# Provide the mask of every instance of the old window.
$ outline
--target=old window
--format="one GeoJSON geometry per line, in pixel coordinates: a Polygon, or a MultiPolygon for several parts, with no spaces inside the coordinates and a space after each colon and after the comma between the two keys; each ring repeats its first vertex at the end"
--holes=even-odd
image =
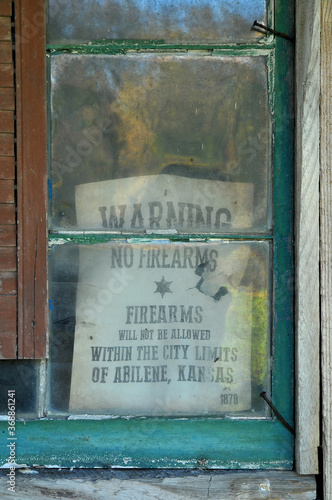
{"type": "MultiPolygon", "coordinates": [[[[145,452],[161,465],[176,463],[179,433],[188,436],[210,429],[208,434],[222,436],[224,454],[214,446],[201,459],[214,466],[273,466],[292,467],[292,435],[274,418],[259,394],[265,390],[288,420],[292,423],[292,211],[291,74],[282,71],[292,49],[290,41],[274,39],[250,30],[254,17],[269,25],[274,17],[273,7],[262,2],[241,5],[185,2],[168,9],[165,4],[102,2],[96,12],[95,5],[49,3],[50,199],[50,275],[51,329],[46,412],[51,417],[90,415],[104,416],[102,423],[113,434],[125,428],[143,440],[147,428],[169,433],[166,460],[148,441],[140,456],[126,458],[128,465],[146,465],[145,452]],[[243,446],[243,432],[261,435],[243,446]],[[261,437],[272,444],[263,458],[261,437]]],[[[194,465],[201,442],[182,450],[182,465],[194,465]]],[[[122,464],[126,443],[115,460],[122,464]]]]}
{"type": "MultiPolygon", "coordinates": [[[[58,464],[72,464],[78,455],[82,465],[183,466],[289,468],[293,467],[293,436],[271,413],[259,394],[265,390],[284,417],[293,425],[293,399],[292,120],[292,42],[250,30],[254,19],[291,34],[292,29],[289,5],[252,2],[241,5],[225,2],[222,7],[212,2],[179,2],[178,7],[166,9],[165,3],[115,2],[77,4],[60,2],[49,2],[48,76],[49,86],[49,227],[50,351],[42,411],[53,420],[38,424],[40,440],[49,432],[72,433],[72,455],[63,456],[60,445],[56,450],[58,464]],[[97,445],[92,450],[87,441],[77,444],[74,437],[83,433],[97,445]]],[[[38,460],[49,460],[47,448],[40,447],[38,460]]]]}

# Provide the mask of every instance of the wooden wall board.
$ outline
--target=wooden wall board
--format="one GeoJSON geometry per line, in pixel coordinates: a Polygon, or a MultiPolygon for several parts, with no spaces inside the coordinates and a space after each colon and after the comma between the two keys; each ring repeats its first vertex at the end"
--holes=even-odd
{"type": "Polygon", "coordinates": [[[4,272],[0,271],[0,295],[10,295],[17,294],[17,274],[14,272],[4,272]]]}
{"type": "Polygon", "coordinates": [[[11,16],[12,14],[12,3],[14,3],[10,0],[1,0],[0,3],[0,16],[11,16]]]}
{"type": "Polygon", "coordinates": [[[16,246],[16,225],[12,224],[13,225],[0,225],[0,246],[16,246]]]}
{"type": "Polygon", "coordinates": [[[0,224],[15,224],[16,220],[15,219],[15,208],[14,204],[1,204],[0,202],[0,224]]]}
{"type": "Polygon", "coordinates": [[[14,83],[14,76],[13,65],[11,64],[0,64],[0,87],[13,87],[14,83]]]}
{"type": "Polygon", "coordinates": [[[13,43],[9,42],[0,41],[0,59],[1,63],[11,63],[12,61],[12,44],[13,43]]]}
{"type": "MultiPolygon", "coordinates": [[[[5,132],[14,133],[14,112],[12,111],[8,111],[0,110],[0,128],[1,132],[5,132]]],[[[14,136],[13,139],[14,141],[14,136]]]]}
{"type": "Polygon", "coordinates": [[[16,248],[14,247],[0,247],[0,267],[1,271],[16,271],[16,248]]]}
{"type": "Polygon", "coordinates": [[[15,105],[13,88],[14,80],[14,73],[12,51],[12,23],[11,19],[12,9],[12,1],[0,0],[0,16],[8,16],[0,18],[0,87],[5,87],[0,89],[0,329],[1,337],[0,358],[15,358],[17,350],[17,299],[16,295],[17,285],[16,268],[17,270],[15,210],[15,195],[14,120],[14,113],[15,105]]]}
{"type": "Polygon", "coordinates": [[[5,110],[15,110],[15,95],[14,88],[10,88],[4,87],[0,89],[0,109],[5,110]]]}
{"type": "Polygon", "coordinates": [[[11,41],[11,21],[10,17],[0,17],[0,40],[5,41],[11,41]]]}
{"type": "Polygon", "coordinates": [[[13,134],[1,133],[0,134],[0,156],[14,156],[14,138],[13,134]]]}
{"type": "Polygon", "coordinates": [[[14,180],[4,180],[0,179],[0,199],[2,203],[14,203],[14,180]]]}
{"type": "Polygon", "coordinates": [[[16,331],[17,301],[17,297],[14,295],[0,295],[0,318],[1,316],[0,329],[1,342],[0,349],[0,359],[10,359],[16,357],[16,349],[17,345],[16,336],[16,331]]]}
{"type": "Polygon", "coordinates": [[[13,157],[1,157],[0,155],[0,179],[15,179],[15,158],[13,157]]]}

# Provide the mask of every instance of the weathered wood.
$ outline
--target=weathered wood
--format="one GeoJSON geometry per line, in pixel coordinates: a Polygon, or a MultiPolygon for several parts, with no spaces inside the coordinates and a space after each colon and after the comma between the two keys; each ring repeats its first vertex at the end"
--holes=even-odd
{"type": "Polygon", "coordinates": [[[15,158],[13,157],[1,157],[0,155],[0,179],[15,179],[15,158]]]}
{"type": "Polygon", "coordinates": [[[11,16],[12,14],[12,1],[10,0],[1,0],[0,5],[0,16],[11,16]]]}
{"type": "Polygon", "coordinates": [[[0,133],[0,156],[14,156],[14,135],[12,134],[0,133]]]}
{"type": "MultiPolygon", "coordinates": [[[[206,499],[213,500],[243,500],[274,499],[313,500],[316,496],[315,480],[313,476],[303,478],[292,472],[259,472],[255,473],[243,472],[230,472],[226,474],[215,472],[178,473],[170,471],[163,473],[148,474],[144,471],[138,471],[134,474],[129,471],[121,471],[121,473],[94,470],[81,472],[71,477],[63,472],[58,474],[54,471],[47,473],[33,469],[31,474],[16,472],[16,494],[21,500],[33,498],[37,500],[48,497],[90,499],[101,500],[107,498],[117,498],[135,500],[163,499],[172,500],[206,499]]],[[[6,498],[8,491],[6,482],[7,478],[4,474],[0,479],[0,492],[6,498]]]]}
{"type": "Polygon", "coordinates": [[[12,46],[11,42],[0,42],[0,62],[3,63],[11,63],[12,61],[12,46]]]}
{"type": "Polygon", "coordinates": [[[1,203],[14,203],[14,180],[1,180],[0,178],[0,199],[1,203]]]}
{"type": "Polygon", "coordinates": [[[296,238],[296,396],[296,471],[302,474],[316,474],[318,470],[319,422],[319,222],[319,53],[320,21],[319,0],[298,0],[296,6],[296,93],[297,97],[296,104],[297,125],[296,132],[296,220],[295,226],[296,238]]]}
{"type": "Polygon", "coordinates": [[[15,206],[12,204],[0,204],[0,224],[15,224],[15,206]]]}
{"type": "Polygon", "coordinates": [[[3,132],[8,132],[13,133],[14,131],[14,115],[13,111],[4,111],[0,110],[0,131],[3,132]]]}
{"type": "Polygon", "coordinates": [[[332,36],[332,5],[330,0],[321,0],[321,109],[321,147],[320,151],[321,161],[321,196],[320,223],[321,245],[321,323],[322,375],[322,423],[323,466],[324,486],[324,499],[332,499],[332,340],[332,216],[332,84],[332,48],[331,44],[332,36]]]}
{"type": "Polygon", "coordinates": [[[0,87],[13,87],[14,83],[13,72],[13,65],[11,64],[0,64],[0,87]]]}
{"type": "Polygon", "coordinates": [[[1,344],[0,353],[1,358],[15,358],[17,354],[17,279],[16,272],[17,264],[16,251],[15,200],[14,181],[15,177],[14,138],[14,112],[15,106],[14,91],[13,87],[14,81],[14,72],[13,68],[11,23],[12,1],[0,0],[0,16],[9,16],[0,18],[0,87],[5,87],[0,89],[0,224],[11,224],[6,226],[0,225],[0,323],[1,344]]]}
{"type": "Polygon", "coordinates": [[[11,21],[10,17],[0,17],[0,40],[3,41],[10,41],[11,39],[11,21]]]}
{"type": "Polygon", "coordinates": [[[0,247],[0,271],[16,271],[16,248],[14,247],[0,247]]]}
{"type": "Polygon", "coordinates": [[[4,272],[0,271],[0,295],[12,295],[17,293],[17,274],[14,272],[4,272]]]}
{"type": "Polygon", "coordinates": [[[16,246],[16,226],[14,225],[0,225],[0,246],[16,246]]]}
{"type": "Polygon", "coordinates": [[[16,296],[12,295],[0,295],[0,315],[1,319],[0,324],[0,359],[8,359],[16,357],[16,329],[17,325],[16,321],[17,311],[17,300],[16,296]]]}
{"type": "Polygon", "coordinates": [[[0,109],[5,110],[15,110],[15,98],[14,89],[12,88],[0,88],[0,109]]]}
{"type": "Polygon", "coordinates": [[[41,3],[28,0],[18,0],[15,5],[16,58],[17,92],[17,157],[18,241],[19,254],[18,281],[18,358],[44,358],[47,353],[47,322],[48,318],[47,295],[47,203],[46,106],[46,73],[45,42],[45,13],[41,3]],[[35,34],[24,39],[25,27],[31,25],[35,26],[35,34]],[[38,15],[38,23],[33,22],[38,15]]]}

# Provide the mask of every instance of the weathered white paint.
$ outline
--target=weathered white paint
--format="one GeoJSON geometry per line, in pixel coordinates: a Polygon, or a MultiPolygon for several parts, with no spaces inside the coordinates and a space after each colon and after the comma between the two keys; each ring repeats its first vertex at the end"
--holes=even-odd
{"type": "Polygon", "coordinates": [[[322,363],[322,428],[324,492],[324,498],[327,500],[332,498],[332,400],[331,396],[332,378],[332,347],[331,343],[332,323],[332,309],[331,305],[332,291],[332,160],[332,48],[332,4],[330,0],[321,0],[321,150],[321,203],[320,207],[321,227],[321,309],[322,363]]]}
{"type": "Polygon", "coordinates": [[[5,477],[0,477],[0,498],[15,500],[58,498],[89,500],[93,499],[98,500],[116,498],[120,500],[147,500],[151,499],[184,500],[198,499],[221,500],[231,500],[238,499],[242,500],[273,499],[313,500],[316,496],[316,485],[313,477],[301,477],[293,472],[271,471],[252,473],[232,472],[217,475],[210,473],[182,474],[165,477],[158,473],[147,478],[143,473],[138,473],[134,477],[123,473],[117,477],[115,472],[113,477],[109,475],[110,479],[101,479],[102,475],[95,471],[90,476],[82,469],[82,478],[71,478],[69,472],[65,475],[51,473],[40,477],[36,474],[24,470],[16,473],[16,493],[8,492],[5,477]]]}
{"type": "Polygon", "coordinates": [[[319,248],[319,107],[320,79],[319,74],[320,60],[319,56],[320,42],[320,0],[296,0],[296,7],[296,209],[295,225],[296,237],[296,403],[296,471],[302,474],[316,474],[318,470],[319,418],[319,248]]]}

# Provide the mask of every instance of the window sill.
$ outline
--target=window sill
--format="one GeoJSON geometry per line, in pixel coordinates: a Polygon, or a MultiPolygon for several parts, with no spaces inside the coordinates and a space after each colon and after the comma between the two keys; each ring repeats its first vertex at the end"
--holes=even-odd
{"type": "MultiPolygon", "coordinates": [[[[16,469],[16,483],[15,492],[20,494],[20,498],[38,500],[55,494],[59,497],[74,498],[93,498],[97,500],[117,496],[134,500],[154,498],[182,499],[207,498],[216,500],[221,498],[221,491],[223,500],[232,500],[237,497],[243,500],[270,498],[291,498],[295,500],[313,500],[316,496],[316,485],[315,476],[300,476],[291,471],[236,471],[172,470],[98,469],[83,469],[78,470],[62,469],[35,469],[16,469]]],[[[2,469],[0,476],[0,496],[7,496],[7,470],[2,469]]]]}

